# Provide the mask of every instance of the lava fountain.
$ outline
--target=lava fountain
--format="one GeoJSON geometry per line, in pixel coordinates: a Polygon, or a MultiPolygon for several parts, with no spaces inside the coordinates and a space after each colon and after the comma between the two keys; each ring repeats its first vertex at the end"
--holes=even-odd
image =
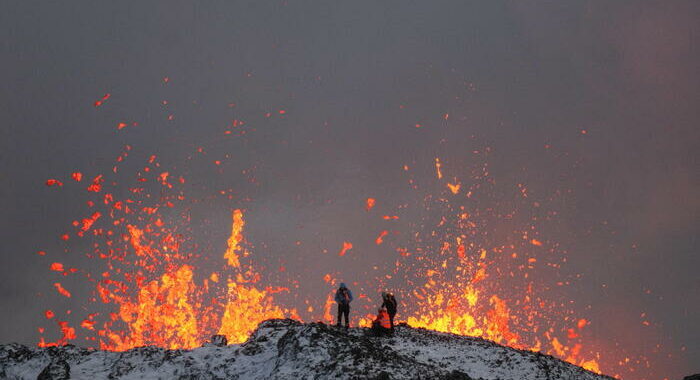
{"type": "MultiPolygon", "coordinates": [[[[73,223],[73,231],[59,236],[68,243],[73,238],[90,239],[91,251],[86,255],[105,269],[99,273],[81,271],[94,291],[79,328],[59,319],[53,310],[45,310],[45,317],[55,321],[62,337],[49,343],[42,335],[39,346],[63,345],[82,336],[102,349],[121,351],[144,345],[187,349],[197,347],[211,334],[224,334],[232,344],[243,342],[261,321],[272,318],[332,321],[333,302],[329,294],[318,307],[282,304],[276,295],[289,292],[289,285],[273,286],[264,283],[253,252],[246,240],[246,211],[237,207],[231,211],[230,234],[223,252],[212,254],[190,244],[192,228],[186,209],[191,201],[178,189],[187,180],[162,169],[156,157],[151,155],[143,169],[130,178],[134,185],[123,187],[103,174],[94,176],[85,189],[88,195],[86,215],[73,223]],[[219,270],[204,274],[198,264],[202,259],[219,261],[219,270]],[[127,194],[119,200],[116,194],[127,194]]],[[[586,345],[587,317],[576,315],[564,301],[547,298],[547,291],[566,284],[555,274],[567,260],[555,241],[540,237],[536,227],[538,220],[522,210],[544,207],[529,201],[527,186],[517,185],[517,206],[504,206],[488,168],[489,149],[473,152],[472,164],[467,171],[452,174],[449,165],[438,157],[434,162],[435,176],[427,178],[422,205],[411,205],[422,211],[418,221],[379,213],[376,206],[382,199],[369,198],[362,205],[368,218],[379,218],[387,223],[405,222],[411,232],[410,237],[392,242],[396,228],[389,225],[367,238],[377,245],[393,244],[396,253],[391,274],[377,276],[358,286],[365,291],[358,296],[369,304],[373,297],[364,294],[390,288],[403,295],[399,300],[406,323],[412,326],[483,338],[514,347],[545,352],[596,372],[621,371],[614,361],[603,361],[595,345],[586,345]],[[549,273],[545,278],[536,274],[549,273]]],[[[45,185],[54,188],[81,186],[84,175],[74,172],[71,180],[51,179],[45,185]]],[[[76,274],[77,270],[55,261],[50,268],[66,276],[76,274]]],[[[132,148],[127,145],[112,170],[115,175],[132,148]]],[[[419,188],[409,166],[403,166],[411,189],[419,188]]],[[[71,291],[57,281],[56,294],[70,298],[71,291]]],[[[339,257],[352,253],[352,242],[343,242],[339,257]]],[[[337,285],[336,277],[328,274],[323,278],[328,285],[337,285]]],[[[368,325],[371,315],[361,318],[360,325],[368,325]]]]}

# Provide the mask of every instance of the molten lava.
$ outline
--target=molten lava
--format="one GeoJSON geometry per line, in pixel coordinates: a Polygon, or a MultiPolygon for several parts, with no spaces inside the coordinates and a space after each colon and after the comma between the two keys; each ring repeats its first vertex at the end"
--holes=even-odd
{"type": "MultiPolygon", "coordinates": [[[[259,323],[267,319],[294,316],[295,312],[282,309],[274,304],[271,295],[255,286],[258,276],[251,267],[243,271],[237,252],[242,249],[244,219],[242,211],[237,209],[232,212],[232,228],[224,258],[233,271],[229,275],[225,303],[219,308],[220,319],[212,315],[215,308],[205,306],[203,300],[210,286],[199,287],[195,285],[193,267],[186,264],[173,266],[158,279],[143,283],[143,278],[136,279],[140,289],[136,298],[107,291],[100,285],[99,291],[104,298],[119,305],[119,312],[111,318],[127,327],[120,331],[113,329],[111,323],[98,333],[109,340],[102,343],[102,348],[119,351],[146,345],[174,348],[192,348],[200,346],[203,338],[214,333],[226,335],[230,343],[243,343],[259,323]]],[[[143,241],[145,231],[129,225],[129,238],[134,254],[156,259],[160,253],[154,246],[143,241]]],[[[210,281],[218,283],[218,274],[211,274],[210,281]]],[[[171,245],[171,253],[177,252],[178,245],[171,245]]]]}
{"type": "MultiPolygon", "coordinates": [[[[335,305],[330,288],[336,286],[340,272],[318,275],[322,285],[330,289],[320,300],[285,306],[277,297],[280,292],[286,293],[295,281],[274,287],[266,283],[255,263],[254,247],[245,238],[246,220],[243,209],[234,209],[231,213],[230,235],[214,260],[219,269],[204,274],[199,264],[202,257],[211,258],[189,243],[190,219],[186,214],[178,222],[176,210],[188,208],[184,195],[174,190],[186,180],[162,169],[153,155],[128,192],[115,191],[115,182],[98,173],[87,187],[89,212],[74,223],[75,232],[63,234],[61,239],[68,241],[72,235],[92,240],[93,251],[87,256],[103,261],[104,271],[86,276],[95,290],[92,302],[99,303],[80,319],[78,328],[58,319],[58,312],[47,310],[44,316],[57,324],[62,336],[54,342],[39,341],[42,346],[65,344],[81,335],[105,349],[120,351],[146,345],[173,348],[194,348],[212,334],[224,334],[231,343],[243,343],[262,320],[287,317],[301,319],[295,307],[305,311],[305,319],[334,322],[335,305]],[[127,193],[121,200],[115,194],[127,193]]],[[[387,226],[372,231],[366,240],[376,249],[386,249],[394,267],[351,285],[361,289],[354,304],[364,305],[367,312],[374,310],[372,295],[390,287],[397,293],[400,306],[399,317],[412,326],[483,338],[514,347],[539,351],[554,355],[599,373],[599,355],[595,348],[586,345],[587,327],[591,322],[574,314],[564,303],[547,299],[541,292],[554,281],[534,277],[534,269],[539,266],[555,271],[561,263],[552,259],[551,241],[540,236],[531,220],[519,225],[513,221],[518,213],[508,209],[497,212],[488,197],[496,192],[485,163],[455,178],[450,162],[436,159],[426,164],[436,174],[429,179],[436,190],[426,192],[423,205],[411,205],[426,212],[425,220],[415,220],[403,213],[404,204],[386,215],[373,212],[390,204],[392,200],[365,198],[363,217],[378,219],[387,226]],[[413,229],[402,236],[394,224],[405,223],[413,229]],[[475,207],[472,201],[478,193],[487,207],[475,207]]],[[[345,240],[333,260],[360,259],[363,244],[354,238],[357,252],[349,255],[354,245],[345,240]]],[[[63,276],[75,273],[73,266],[53,261],[48,268],[63,276]]],[[[72,294],[58,282],[54,282],[55,291],[67,298],[72,294]]],[[[46,185],[69,187],[58,180],[49,180],[46,185]]],[[[360,319],[360,325],[369,326],[372,314],[360,319]]],[[[120,164],[132,149],[127,147],[117,160],[120,164]]],[[[410,179],[411,189],[417,191],[416,181],[410,179]]],[[[405,164],[403,171],[408,174],[411,169],[405,164]]],[[[83,176],[72,175],[77,183],[83,176]]],[[[527,197],[520,189],[518,196],[527,197]]]]}

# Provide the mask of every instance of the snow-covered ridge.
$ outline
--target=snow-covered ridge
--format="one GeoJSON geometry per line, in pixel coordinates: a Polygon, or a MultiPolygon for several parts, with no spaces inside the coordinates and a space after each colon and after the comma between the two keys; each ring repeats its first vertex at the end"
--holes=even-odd
{"type": "Polygon", "coordinates": [[[246,343],[224,346],[209,344],[193,350],[170,350],[153,347],[141,347],[122,352],[111,352],[85,349],[72,346],[45,348],[31,348],[17,344],[0,345],[0,378],[7,379],[284,379],[492,379],[506,380],[545,379],[549,380],[562,379],[600,380],[612,378],[595,374],[550,356],[508,348],[486,340],[399,326],[394,336],[389,338],[367,337],[363,328],[340,329],[320,323],[302,323],[287,319],[262,322],[246,343]]]}

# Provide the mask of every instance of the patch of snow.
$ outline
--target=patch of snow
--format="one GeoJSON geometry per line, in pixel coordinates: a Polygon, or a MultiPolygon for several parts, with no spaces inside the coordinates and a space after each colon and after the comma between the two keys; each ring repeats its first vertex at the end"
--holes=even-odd
{"type": "Polygon", "coordinates": [[[466,337],[401,326],[397,327],[394,336],[380,338],[367,336],[368,329],[360,328],[343,329],[318,323],[306,324],[287,319],[264,321],[245,343],[218,347],[220,337],[194,350],[170,350],[153,347],[141,347],[122,352],[91,350],[71,346],[44,348],[31,348],[16,344],[0,345],[0,379],[36,379],[40,376],[47,379],[77,378],[82,379],[170,379],[174,378],[221,379],[311,379],[329,378],[346,379],[422,379],[544,380],[567,379],[594,380],[613,379],[606,376],[598,375],[550,356],[509,348],[478,338],[466,337]]]}

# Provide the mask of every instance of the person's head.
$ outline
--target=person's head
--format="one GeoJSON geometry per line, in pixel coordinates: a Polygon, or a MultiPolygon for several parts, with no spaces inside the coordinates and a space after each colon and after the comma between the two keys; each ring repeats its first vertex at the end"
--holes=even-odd
{"type": "Polygon", "coordinates": [[[346,288],[346,284],[341,282],[339,286],[339,288],[344,289],[342,288],[346,288]]]}
{"type": "Polygon", "coordinates": [[[383,291],[381,294],[382,298],[385,299],[388,297],[388,293],[383,291]]]}

